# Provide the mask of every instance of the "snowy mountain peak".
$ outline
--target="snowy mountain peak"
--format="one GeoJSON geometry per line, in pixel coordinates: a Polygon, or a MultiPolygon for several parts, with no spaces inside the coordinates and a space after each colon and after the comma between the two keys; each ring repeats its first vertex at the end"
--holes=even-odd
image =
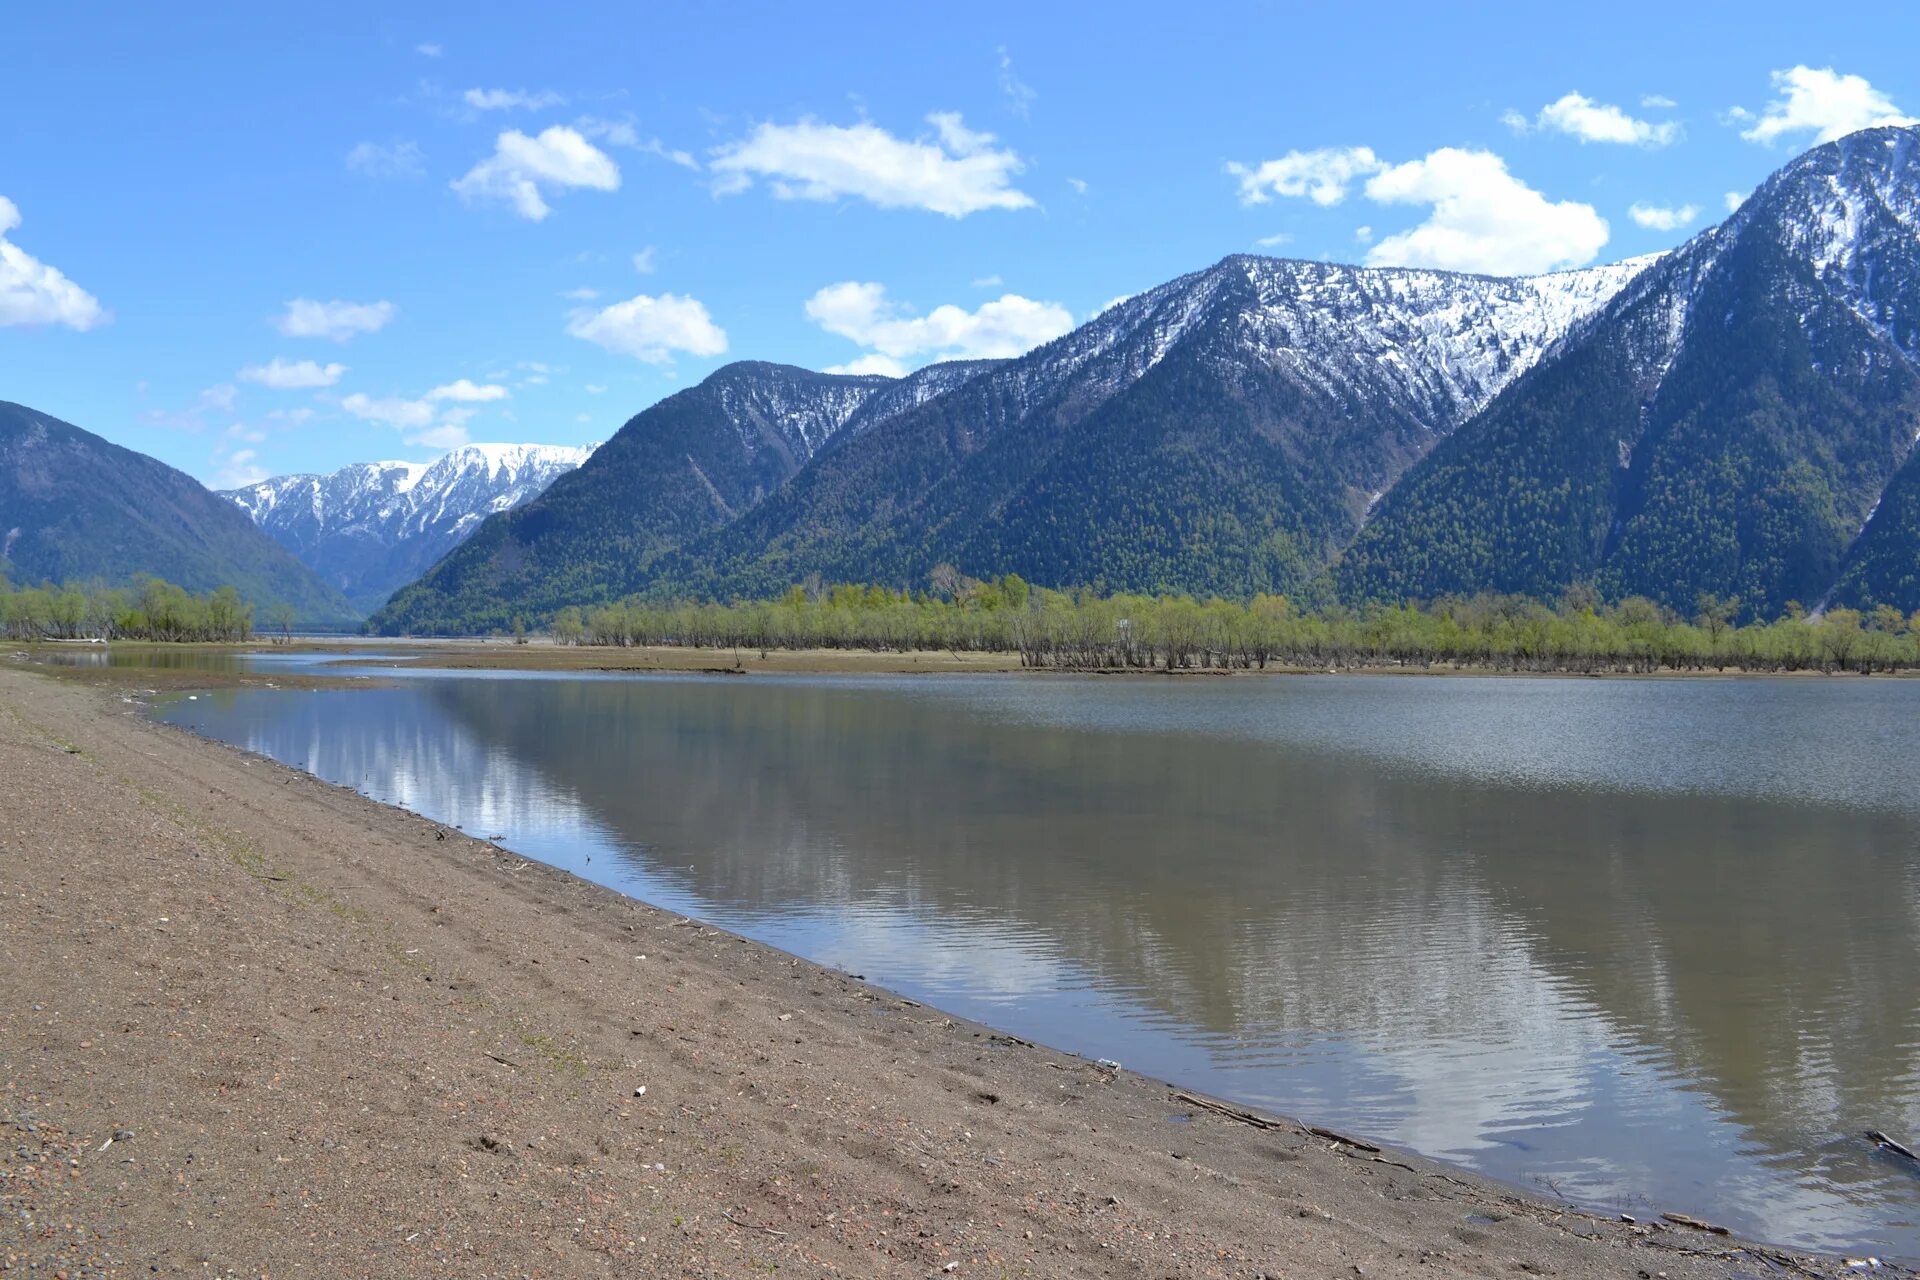
{"type": "Polygon", "coordinates": [[[483,443],[463,446],[429,463],[392,461],[352,464],[331,473],[285,475],[222,493],[267,532],[362,608],[374,607],[465,538],[490,514],[514,508],[542,493],[553,480],[581,465],[598,446],[483,443]]]}

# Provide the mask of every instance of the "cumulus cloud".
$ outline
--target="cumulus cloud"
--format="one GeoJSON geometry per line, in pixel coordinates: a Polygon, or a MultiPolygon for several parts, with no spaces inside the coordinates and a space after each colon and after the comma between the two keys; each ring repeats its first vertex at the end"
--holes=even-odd
{"type": "Polygon", "coordinates": [[[878,375],[897,378],[905,376],[909,371],[905,365],[892,357],[876,353],[869,353],[846,363],[828,366],[822,371],[831,374],[856,375],[878,375]]]}
{"type": "Polygon", "coordinates": [[[407,435],[407,443],[418,446],[446,450],[450,450],[462,447],[470,441],[469,432],[463,422],[448,421],[407,435]]]}
{"type": "Polygon", "coordinates": [[[311,360],[289,362],[277,357],[266,364],[242,368],[236,376],[243,381],[251,382],[277,390],[295,390],[321,388],[335,385],[348,367],[339,363],[321,364],[311,360]]]}
{"type": "Polygon", "coordinates": [[[1369,147],[1347,147],[1288,152],[1285,156],[1253,166],[1230,162],[1225,170],[1239,179],[1242,205],[1266,204],[1276,195],[1288,197],[1307,196],[1322,207],[1341,203],[1354,179],[1377,172],[1384,166],[1369,147]]]}
{"type": "Polygon", "coordinates": [[[1294,238],[1293,234],[1282,231],[1258,238],[1255,243],[1258,247],[1267,248],[1276,248],[1284,246],[1292,242],[1294,238]]]}
{"type": "Polygon", "coordinates": [[[637,273],[644,274],[651,274],[657,269],[656,252],[654,246],[648,246],[640,251],[633,254],[631,260],[632,266],[637,273]]]}
{"type": "Polygon", "coordinates": [[[695,298],[667,293],[656,297],[643,294],[596,311],[582,310],[573,314],[566,327],[569,334],[614,352],[655,364],[669,364],[676,353],[705,357],[723,354],[728,347],[726,332],[714,322],[704,305],[695,298]]]}
{"type": "Polygon", "coordinates": [[[402,429],[425,428],[434,422],[436,415],[435,406],[426,400],[395,397],[374,398],[362,393],[353,393],[341,400],[341,407],[354,417],[402,429]]]}
{"type": "Polygon", "coordinates": [[[1644,228],[1670,232],[1689,225],[1699,216],[1700,208],[1691,203],[1675,207],[1658,206],[1636,201],[1629,209],[1629,215],[1634,222],[1644,228]]]}
{"type": "Polygon", "coordinates": [[[574,301],[590,301],[596,299],[599,295],[599,290],[584,286],[563,291],[559,296],[574,301]]]}
{"type": "Polygon", "coordinates": [[[1741,135],[1744,139],[1768,145],[1787,135],[1812,132],[1814,144],[1828,142],[1860,129],[1888,125],[1913,125],[1916,120],[1901,113],[1891,99],[1860,76],[1839,74],[1831,68],[1816,69],[1801,65],[1771,73],[1772,85],[1777,95],[1758,116],[1737,108],[1733,117],[1754,121],[1741,135]]]}
{"type": "Polygon", "coordinates": [[[573,187],[613,192],[620,187],[620,171],[614,161],[573,128],[555,125],[532,137],[513,129],[499,134],[494,153],[477,164],[466,174],[449,185],[467,201],[500,201],[508,204],[523,218],[540,222],[551,212],[546,195],[573,187]]]}
{"type": "Polygon", "coordinates": [[[7,238],[7,234],[22,223],[17,205],[0,195],[0,326],[61,325],[83,332],[111,319],[98,300],[55,268],[27,254],[7,238]]]}
{"type": "Polygon", "coordinates": [[[777,198],[826,201],[848,196],[860,197],[882,208],[918,208],[957,218],[988,209],[1020,209],[1034,206],[1034,199],[1010,184],[1025,165],[1014,151],[997,147],[993,135],[967,129],[958,113],[933,113],[926,118],[934,134],[914,139],[902,139],[868,122],[842,127],[807,119],[788,125],[761,123],[745,138],[716,149],[710,166],[717,175],[716,194],[735,194],[764,179],[777,198]]]}
{"type": "Polygon", "coordinates": [[[243,448],[228,453],[216,452],[215,487],[225,489],[241,488],[260,483],[269,478],[271,473],[260,464],[255,449],[243,448]]]}
{"type": "Polygon", "coordinates": [[[1678,103],[1673,99],[1665,95],[1657,94],[1648,94],[1641,97],[1639,101],[1641,106],[1648,109],[1671,109],[1677,107],[1678,103]]]}
{"type": "Polygon", "coordinates": [[[477,111],[541,110],[565,104],[566,98],[550,90],[535,91],[469,88],[462,95],[467,106],[477,111]]]}
{"type": "Polygon", "coordinates": [[[850,339],[896,364],[883,365],[864,356],[839,370],[866,372],[905,372],[899,362],[915,359],[921,364],[946,359],[1015,357],[1074,328],[1072,314],[1062,305],[1006,294],[971,311],[953,304],[942,305],[923,315],[915,315],[887,298],[884,285],[849,281],[821,288],[804,304],[807,316],[827,331],[850,339]]]}
{"type": "Polygon", "coordinates": [[[443,46],[437,43],[420,43],[415,46],[416,52],[427,57],[437,59],[443,56],[443,46]]]}
{"type": "Polygon", "coordinates": [[[1723,194],[1723,203],[1726,211],[1730,214],[1738,210],[1747,197],[1742,193],[1737,191],[1728,191],[1723,194]]]}
{"type": "Polygon", "coordinates": [[[363,141],[347,152],[346,165],[350,170],[371,177],[419,177],[425,174],[424,155],[415,142],[402,140],[386,144],[363,141]]]}
{"type": "Polygon", "coordinates": [[[376,332],[391,321],[396,308],[390,302],[354,303],[337,300],[323,302],[311,299],[299,298],[286,302],[286,311],[272,322],[283,336],[301,338],[321,338],[342,343],[359,334],[376,332]]]}
{"type": "Polygon", "coordinates": [[[431,402],[452,401],[471,403],[488,402],[508,398],[511,392],[504,386],[495,384],[477,385],[465,377],[451,383],[438,386],[427,393],[425,399],[431,402]]]}
{"type": "MultiPolygon", "coordinates": [[[[1502,120],[1517,132],[1539,131],[1560,133],[1582,141],[1654,147],[1666,146],[1679,139],[1682,127],[1676,122],[1652,122],[1632,117],[1620,107],[1595,101],[1577,92],[1571,92],[1544,107],[1531,121],[1517,112],[1508,112],[1502,120]]],[[[1673,105],[1664,98],[1642,99],[1643,106],[1673,105]]]]}
{"type": "Polygon", "coordinates": [[[1369,199],[1384,204],[1423,204],[1432,207],[1426,220],[1414,228],[1382,238],[1366,255],[1369,265],[1412,266],[1495,274],[1532,274],[1590,263],[1609,237],[1608,223],[1589,205],[1572,201],[1553,202],[1511,174],[1499,155],[1444,147],[1417,161],[1390,166],[1369,179],[1364,190],[1369,199]]]}

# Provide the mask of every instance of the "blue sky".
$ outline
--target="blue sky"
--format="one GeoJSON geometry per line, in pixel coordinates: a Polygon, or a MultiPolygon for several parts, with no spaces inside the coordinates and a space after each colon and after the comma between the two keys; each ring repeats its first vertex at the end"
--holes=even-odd
{"type": "Polygon", "coordinates": [[[1920,9],[1900,5],[1842,20],[1809,5],[1506,6],[1068,5],[400,6],[343,3],[294,13],[277,6],[39,5],[14,14],[0,62],[0,392],[219,484],[385,457],[425,458],[462,439],[575,443],[607,437],[636,411],[737,358],[826,368],[907,369],[946,356],[1011,353],[1081,322],[1109,301],[1239,252],[1515,273],[1582,265],[1667,248],[1726,214],[1726,203],[1821,137],[1919,110],[1920,9]]]}

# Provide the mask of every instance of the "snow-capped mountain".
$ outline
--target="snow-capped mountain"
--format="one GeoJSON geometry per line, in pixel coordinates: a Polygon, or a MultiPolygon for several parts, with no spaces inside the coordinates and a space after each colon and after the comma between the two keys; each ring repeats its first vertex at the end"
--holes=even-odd
{"type": "Polygon", "coordinates": [[[1243,596],[1260,591],[1399,601],[1486,590],[1551,597],[1577,582],[1691,611],[1700,595],[1739,596],[1750,615],[1826,601],[1920,604],[1920,131],[1885,127],[1820,146],[1785,166],[1726,221],[1665,255],[1523,279],[1235,256],[1113,305],[1073,332],[1013,360],[924,370],[905,381],[828,376],[777,365],[736,364],[635,417],[587,468],[461,548],[375,620],[387,629],[482,629],[639,591],[725,597],[775,594],[808,576],[919,587],[942,561],[976,577],[1015,572],[1040,583],[1243,596]]]}
{"type": "Polygon", "coordinates": [[[1592,582],[1611,595],[1641,594],[1688,613],[1702,594],[1739,598],[1746,616],[1773,617],[1790,602],[1890,603],[1906,612],[1920,604],[1920,243],[1920,130],[1891,127],[1866,130],[1816,148],[1778,170],[1728,219],[1665,256],[1574,329],[1546,360],[1440,447],[1392,493],[1342,562],[1339,581],[1346,594],[1387,598],[1487,590],[1551,595],[1573,582],[1592,582]]]}
{"type": "Polygon", "coordinates": [[[558,477],[580,466],[598,448],[524,444],[469,444],[428,463],[389,461],[350,465],[332,473],[287,475],[222,493],[282,545],[365,611],[377,608],[393,590],[415,578],[470,535],[488,515],[512,509],[538,496],[558,477]]]}
{"type": "Polygon", "coordinates": [[[936,364],[901,379],[828,375],[763,363],[736,363],[636,416],[589,465],[453,554],[377,620],[382,627],[459,614],[457,629],[492,629],[512,617],[663,584],[698,592],[775,591],[815,570],[834,578],[915,582],[943,558],[975,572],[1003,562],[1040,581],[1118,580],[1091,560],[1138,525],[1129,553],[1160,542],[1136,569],[1151,584],[1181,572],[1182,519],[1145,518],[1133,506],[1154,492],[1185,509],[1241,507],[1233,539],[1252,539],[1218,589],[1289,587],[1353,533],[1376,493],[1654,260],[1521,279],[1355,267],[1237,256],[1110,307],[1079,330],[1015,360],[936,364]],[[1231,481],[1207,472],[1235,454],[1231,481]]]}

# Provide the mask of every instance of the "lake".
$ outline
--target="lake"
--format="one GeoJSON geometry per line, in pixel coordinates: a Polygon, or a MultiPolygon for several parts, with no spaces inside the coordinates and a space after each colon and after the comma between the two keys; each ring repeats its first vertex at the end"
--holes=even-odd
{"type": "MultiPolygon", "coordinates": [[[[1414,1149],[1584,1206],[1642,1216],[1678,1209],[1764,1239],[1813,1248],[1920,1258],[1920,1168],[1875,1150],[1864,1130],[1920,1135],[1920,680],[1806,679],[1231,678],[604,676],[438,672],[396,666],[385,688],[230,689],[165,701],[160,717],[446,822],[597,881],[1026,1037],[1223,1096],[1414,1149]]],[[[269,655],[250,662],[278,670],[313,660],[269,655]]]]}

